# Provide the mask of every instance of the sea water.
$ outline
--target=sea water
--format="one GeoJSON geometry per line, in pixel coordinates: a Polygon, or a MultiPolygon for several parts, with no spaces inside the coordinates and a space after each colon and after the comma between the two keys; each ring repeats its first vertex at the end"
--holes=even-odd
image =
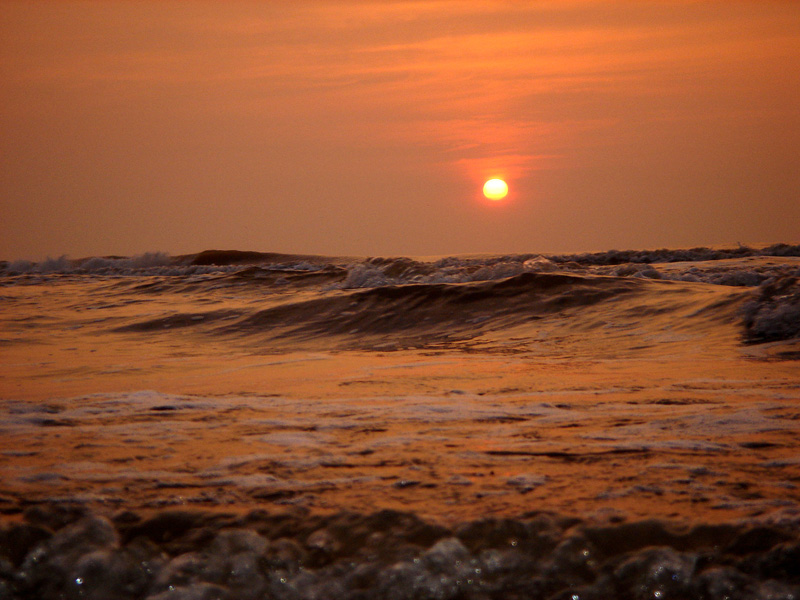
{"type": "Polygon", "coordinates": [[[263,599],[703,598],[780,599],[800,598],[800,462],[797,458],[800,390],[796,367],[798,248],[778,244],[768,249],[614,252],[583,255],[357,259],[230,252],[193,255],[3,263],[0,298],[4,360],[0,415],[0,511],[0,598],[263,599]],[[148,381],[202,390],[192,393],[140,386],[148,381]]]}

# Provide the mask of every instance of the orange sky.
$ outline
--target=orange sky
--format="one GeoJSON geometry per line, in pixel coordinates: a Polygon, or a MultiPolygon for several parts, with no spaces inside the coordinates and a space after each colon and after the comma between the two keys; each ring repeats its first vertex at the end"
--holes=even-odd
{"type": "Polygon", "coordinates": [[[176,254],[214,248],[331,254],[449,254],[473,252],[551,252],[800,240],[800,1],[651,2],[448,0],[301,0],[268,2],[0,0],[0,259],[166,252],[176,254]],[[480,194],[484,179],[504,175],[511,190],[505,202],[489,203],[480,194]]]}

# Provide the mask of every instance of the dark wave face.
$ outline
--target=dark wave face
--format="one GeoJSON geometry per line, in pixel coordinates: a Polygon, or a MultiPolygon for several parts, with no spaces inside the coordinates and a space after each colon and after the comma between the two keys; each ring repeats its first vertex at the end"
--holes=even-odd
{"type": "Polygon", "coordinates": [[[465,283],[414,283],[353,289],[342,286],[348,275],[346,270],[328,267],[319,271],[301,273],[252,268],[198,282],[168,282],[153,282],[148,292],[184,294],[189,290],[199,297],[234,288],[239,294],[258,295],[259,299],[244,306],[175,313],[132,320],[113,329],[121,333],[168,333],[177,329],[190,330],[202,336],[236,338],[273,346],[289,344],[294,348],[312,347],[326,341],[340,348],[422,348],[472,340],[519,329],[523,337],[524,329],[547,317],[558,318],[567,328],[604,329],[610,320],[634,318],[633,322],[643,326],[655,315],[694,315],[680,326],[702,328],[709,319],[728,319],[746,297],[738,290],[721,289],[706,293],[693,285],[639,278],[528,272],[500,279],[465,283]]]}
{"type": "Polygon", "coordinates": [[[618,295],[637,292],[637,281],[558,274],[524,273],[501,280],[452,284],[412,284],[371,288],[264,309],[217,329],[218,333],[252,335],[279,330],[282,336],[305,338],[328,335],[361,340],[389,335],[416,345],[428,344],[438,339],[470,339],[485,330],[524,324],[563,310],[586,307],[618,295]]]}

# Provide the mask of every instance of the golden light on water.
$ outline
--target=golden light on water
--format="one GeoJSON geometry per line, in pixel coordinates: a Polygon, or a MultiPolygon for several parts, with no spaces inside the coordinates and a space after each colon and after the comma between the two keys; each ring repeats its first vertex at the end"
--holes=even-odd
{"type": "Polygon", "coordinates": [[[495,178],[486,181],[483,187],[483,193],[485,197],[491,200],[502,200],[508,193],[508,186],[504,180],[495,178]]]}

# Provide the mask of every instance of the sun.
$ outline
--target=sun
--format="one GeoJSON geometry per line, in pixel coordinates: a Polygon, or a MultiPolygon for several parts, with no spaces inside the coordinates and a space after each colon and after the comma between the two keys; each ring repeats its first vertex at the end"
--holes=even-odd
{"type": "Polygon", "coordinates": [[[508,186],[504,180],[495,178],[486,181],[483,187],[483,193],[485,197],[491,200],[502,200],[508,193],[508,186]]]}

